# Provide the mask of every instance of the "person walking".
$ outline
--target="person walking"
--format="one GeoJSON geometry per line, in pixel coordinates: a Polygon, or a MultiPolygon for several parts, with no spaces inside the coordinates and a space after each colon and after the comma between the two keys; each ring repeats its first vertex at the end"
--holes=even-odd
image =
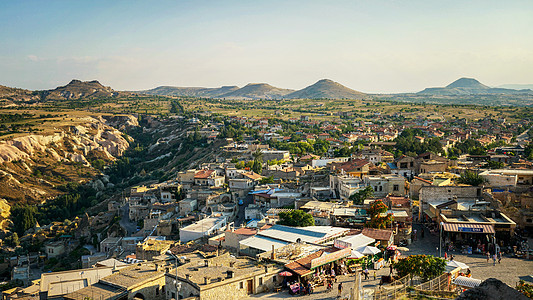
{"type": "Polygon", "coordinates": [[[374,282],[376,280],[377,276],[376,275],[376,271],[373,272],[373,276],[374,282]]]}
{"type": "Polygon", "coordinates": [[[393,271],[393,264],[390,264],[389,269],[390,267],[390,275],[392,275],[393,271]]]}
{"type": "Polygon", "coordinates": [[[493,260],[493,266],[495,266],[497,258],[497,256],[495,253],[492,258],[493,260]]]}
{"type": "Polygon", "coordinates": [[[490,256],[489,252],[486,253],[487,263],[489,263],[490,256]]]}
{"type": "Polygon", "coordinates": [[[501,262],[502,256],[501,252],[498,252],[498,261],[499,265],[501,262]]]}
{"type": "Polygon", "coordinates": [[[313,291],[311,282],[309,282],[307,288],[308,294],[311,295],[313,291]]]}
{"type": "Polygon", "coordinates": [[[447,252],[445,252],[444,257],[445,260],[447,260],[447,252]]]}
{"type": "Polygon", "coordinates": [[[369,276],[369,272],[368,268],[365,268],[364,273],[363,271],[365,278],[365,280],[369,279],[368,274],[369,276]]]}
{"type": "Polygon", "coordinates": [[[342,293],[343,285],[342,287],[342,283],[343,282],[339,283],[338,288],[338,297],[341,297],[342,293]]]}

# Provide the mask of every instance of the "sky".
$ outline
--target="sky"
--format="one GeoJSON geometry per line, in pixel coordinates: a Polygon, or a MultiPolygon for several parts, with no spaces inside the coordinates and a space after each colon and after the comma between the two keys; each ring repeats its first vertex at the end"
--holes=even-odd
{"type": "Polygon", "coordinates": [[[143,90],[163,85],[217,87],[225,85],[243,86],[251,82],[265,82],[281,88],[301,89],[323,78],[331,79],[356,90],[369,93],[417,92],[427,87],[444,86],[461,77],[472,77],[489,86],[505,84],[533,84],[533,1],[478,1],[384,0],[316,1],[309,0],[295,1],[97,1],[26,1],[0,1],[0,85],[36,90],[51,89],[75,79],[96,80],[117,90],[143,90]]]}

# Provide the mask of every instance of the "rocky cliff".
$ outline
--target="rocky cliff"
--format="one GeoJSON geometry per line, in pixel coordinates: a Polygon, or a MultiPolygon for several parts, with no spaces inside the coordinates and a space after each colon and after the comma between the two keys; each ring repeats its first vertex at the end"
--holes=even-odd
{"type": "Polygon", "coordinates": [[[62,192],[57,188],[70,182],[84,183],[92,180],[100,171],[95,169],[90,163],[100,159],[110,161],[122,155],[129,146],[133,139],[120,131],[130,126],[138,126],[137,119],[132,116],[106,116],[100,115],[74,118],[71,124],[56,128],[56,132],[48,135],[30,134],[8,140],[0,141],[0,202],[5,204],[4,199],[11,205],[15,203],[40,203],[62,192]]]}

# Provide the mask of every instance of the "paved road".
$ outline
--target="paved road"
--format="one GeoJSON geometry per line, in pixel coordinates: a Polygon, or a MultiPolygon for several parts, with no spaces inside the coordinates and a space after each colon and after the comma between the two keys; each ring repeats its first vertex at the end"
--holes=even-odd
{"type": "Polygon", "coordinates": [[[125,229],[127,238],[137,231],[137,224],[129,219],[129,203],[127,203],[120,209],[121,213],[121,219],[119,223],[121,227],[125,229]]]}
{"type": "Polygon", "coordinates": [[[243,205],[239,205],[239,210],[237,216],[237,217],[235,220],[235,226],[238,227],[243,223],[245,222],[245,207],[252,203],[253,203],[253,199],[252,195],[246,195],[245,199],[244,197],[243,205]]]}

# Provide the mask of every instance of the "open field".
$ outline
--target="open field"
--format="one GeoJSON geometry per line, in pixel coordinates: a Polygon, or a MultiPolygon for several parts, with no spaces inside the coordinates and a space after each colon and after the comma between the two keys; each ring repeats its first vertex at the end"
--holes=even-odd
{"type": "Polygon", "coordinates": [[[511,121],[523,119],[532,115],[531,109],[524,107],[496,107],[465,105],[414,104],[413,103],[391,102],[380,100],[255,100],[224,100],[184,98],[179,100],[185,109],[198,112],[207,111],[224,115],[254,117],[278,117],[284,119],[297,118],[303,115],[312,116],[314,120],[325,121],[339,118],[338,113],[341,112],[352,116],[356,119],[371,120],[380,115],[400,115],[406,118],[422,118],[442,120],[462,119],[473,120],[489,116],[500,118],[505,118],[511,121]]]}

